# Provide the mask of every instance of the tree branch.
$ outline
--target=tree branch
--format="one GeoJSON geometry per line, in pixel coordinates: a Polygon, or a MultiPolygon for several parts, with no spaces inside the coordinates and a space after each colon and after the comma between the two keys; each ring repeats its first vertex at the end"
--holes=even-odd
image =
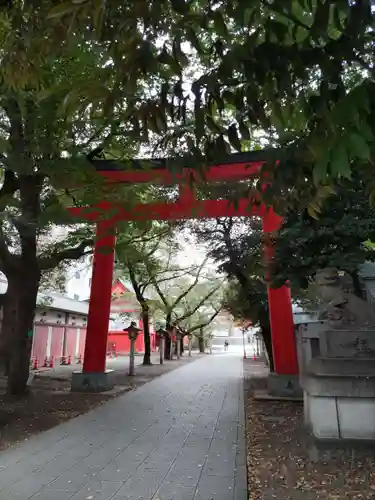
{"type": "Polygon", "coordinates": [[[220,288],[221,284],[220,284],[203,297],[196,306],[192,309],[188,311],[182,316],[177,319],[177,322],[183,321],[189,317],[191,317],[194,313],[198,311],[201,306],[220,288]]]}
{"type": "MultiPolygon", "coordinates": [[[[19,188],[19,183],[17,178],[14,172],[9,170],[4,170],[4,181],[2,186],[0,190],[0,214],[3,215],[9,201],[14,195],[19,188]]],[[[3,268],[4,267],[10,264],[13,257],[8,248],[3,231],[2,222],[0,222],[0,260],[3,268]]]]}
{"type": "Polygon", "coordinates": [[[92,239],[81,241],[81,243],[78,246],[66,249],[59,252],[54,253],[47,257],[39,257],[39,267],[41,271],[43,271],[57,267],[62,261],[67,260],[76,260],[92,252],[92,249],[88,250],[87,251],[87,247],[92,247],[94,242],[92,239]]]}
{"type": "Polygon", "coordinates": [[[195,331],[205,327],[212,323],[215,318],[217,317],[221,310],[220,308],[218,311],[217,309],[214,313],[207,321],[197,325],[189,330],[189,333],[193,333],[195,331]]]}
{"type": "Polygon", "coordinates": [[[198,283],[200,276],[202,270],[208,259],[208,257],[206,257],[203,261],[201,265],[199,267],[196,275],[194,280],[190,286],[179,295],[173,303],[172,308],[173,309],[181,302],[198,283]]]}
{"type": "Polygon", "coordinates": [[[170,304],[168,302],[166,297],[159,286],[158,282],[155,282],[157,281],[153,279],[152,283],[156,290],[166,309],[170,310],[171,308],[170,304]]]}
{"type": "Polygon", "coordinates": [[[126,264],[128,268],[130,280],[136,296],[137,300],[140,304],[144,299],[140,286],[137,280],[135,272],[133,266],[129,260],[127,260],[127,264],[126,264]]]}
{"type": "Polygon", "coordinates": [[[14,172],[10,170],[4,170],[4,181],[1,189],[0,190],[0,212],[3,212],[8,204],[9,198],[13,196],[19,188],[19,183],[17,178],[14,172]]]}

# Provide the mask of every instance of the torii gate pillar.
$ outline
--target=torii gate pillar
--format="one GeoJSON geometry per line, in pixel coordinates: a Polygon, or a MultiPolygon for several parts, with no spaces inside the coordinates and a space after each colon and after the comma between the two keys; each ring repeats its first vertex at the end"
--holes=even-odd
{"type": "MultiPolygon", "coordinates": [[[[269,314],[270,319],[274,366],[275,373],[270,375],[268,382],[268,392],[272,395],[282,396],[297,395],[300,390],[298,379],[298,363],[294,325],[292,306],[291,292],[289,286],[284,286],[277,289],[268,287],[268,292],[269,314]]],[[[271,209],[262,217],[263,229],[264,234],[274,233],[278,231],[282,222],[282,218],[271,209]]],[[[265,255],[266,261],[272,258],[274,250],[272,244],[265,242],[265,255]]]]}
{"type": "Polygon", "coordinates": [[[93,265],[85,348],[82,372],[74,372],[72,378],[72,390],[86,392],[99,392],[112,389],[114,385],[112,376],[113,370],[106,370],[107,339],[109,326],[112,287],[116,238],[115,232],[110,221],[102,221],[97,223],[96,230],[96,242],[94,250],[93,265]]]}

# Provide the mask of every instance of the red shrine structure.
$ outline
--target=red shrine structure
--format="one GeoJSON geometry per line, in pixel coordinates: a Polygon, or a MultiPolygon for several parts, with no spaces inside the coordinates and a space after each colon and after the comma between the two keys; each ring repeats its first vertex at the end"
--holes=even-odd
{"type": "MultiPolygon", "coordinates": [[[[257,151],[248,153],[239,153],[228,156],[218,164],[208,165],[204,170],[203,177],[197,170],[186,167],[179,170],[173,169],[173,160],[164,159],[156,160],[135,160],[126,164],[113,160],[93,160],[92,165],[108,184],[125,183],[150,183],[168,186],[178,186],[179,194],[178,200],[136,205],[130,212],[122,206],[104,200],[93,207],[76,207],[69,209],[75,217],[95,222],[97,237],[95,247],[83,371],[73,375],[72,386],[73,390],[103,390],[112,387],[108,375],[105,369],[108,331],[116,238],[116,223],[125,220],[168,220],[223,217],[232,216],[258,216],[262,218],[264,234],[271,235],[279,230],[282,220],[273,210],[249,197],[238,200],[234,203],[224,199],[211,199],[197,200],[193,186],[205,183],[211,184],[227,182],[238,182],[254,178],[268,158],[265,151],[257,151]]],[[[298,374],[298,367],[292,310],[290,287],[284,286],[278,289],[268,288],[269,307],[275,370],[276,374],[286,376],[294,376],[298,374]]],[[[269,258],[273,253],[271,238],[265,238],[265,256],[269,258]]]]}
{"type": "MultiPolygon", "coordinates": [[[[110,312],[111,316],[126,313],[129,317],[128,323],[132,320],[136,322],[139,329],[142,330],[135,342],[135,352],[139,353],[143,353],[145,349],[144,334],[143,329],[144,327],[140,312],[140,307],[136,299],[134,292],[131,292],[119,278],[113,284],[111,292],[111,305],[110,312]]],[[[107,344],[107,353],[111,356],[123,355],[130,352],[130,340],[127,334],[124,330],[123,320],[121,320],[121,328],[110,328],[108,333],[107,344]]],[[[156,350],[158,344],[152,322],[151,320],[149,326],[151,348],[152,352],[156,350]]]]}

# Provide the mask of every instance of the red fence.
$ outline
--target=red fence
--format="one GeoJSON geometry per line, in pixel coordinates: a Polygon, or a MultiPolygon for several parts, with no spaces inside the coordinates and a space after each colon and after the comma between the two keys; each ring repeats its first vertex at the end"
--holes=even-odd
{"type": "MultiPolygon", "coordinates": [[[[66,359],[70,358],[73,363],[83,358],[84,354],[86,335],[86,326],[61,325],[41,323],[35,323],[32,353],[32,358],[38,360],[39,367],[43,365],[45,359],[53,359],[55,363],[59,363],[62,358],[66,359]]],[[[124,355],[130,352],[130,342],[126,333],[122,331],[110,331],[108,334],[108,345],[107,350],[108,354],[124,355]]],[[[135,343],[136,352],[144,353],[144,334],[139,334],[135,343]]],[[[157,336],[153,331],[151,334],[151,348],[153,352],[157,349],[157,336]]]]}
{"type": "Polygon", "coordinates": [[[49,359],[53,358],[56,362],[60,362],[62,357],[69,358],[74,362],[84,355],[84,350],[86,335],[86,326],[61,325],[41,323],[35,323],[33,340],[32,357],[38,359],[39,365],[43,363],[46,358],[49,359]]]}
{"type": "MultiPolygon", "coordinates": [[[[130,350],[130,341],[126,332],[120,331],[109,331],[108,336],[107,353],[116,353],[119,355],[127,354],[130,350]]],[[[135,348],[136,352],[143,353],[145,349],[144,344],[144,334],[139,334],[136,340],[135,344],[135,348]]],[[[151,347],[152,351],[156,351],[156,336],[155,332],[150,334],[151,340],[151,347]]]]}

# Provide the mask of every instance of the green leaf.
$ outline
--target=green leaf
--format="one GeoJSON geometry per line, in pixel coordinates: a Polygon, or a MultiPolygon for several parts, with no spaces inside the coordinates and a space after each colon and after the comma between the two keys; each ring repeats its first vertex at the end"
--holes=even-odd
{"type": "Polygon", "coordinates": [[[239,129],[242,139],[243,140],[247,141],[250,140],[250,133],[249,129],[242,120],[239,123],[239,129]]]}
{"type": "Polygon", "coordinates": [[[66,2],[58,5],[52,8],[49,12],[47,16],[47,19],[58,19],[63,17],[68,14],[72,14],[76,9],[76,6],[70,2],[66,2]]]}
{"type": "Polygon", "coordinates": [[[171,3],[173,10],[179,14],[183,15],[189,12],[189,4],[187,1],[183,0],[171,0],[171,3]]]}
{"type": "Polygon", "coordinates": [[[218,123],[216,123],[216,122],[211,115],[206,115],[206,119],[207,125],[212,132],[217,133],[222,133],[222,129],[218,123]]]}
{"type": "Polygon", "coordinates": [[[235,124],[233,124],[229,126],[227,133],[229,141],[231,145],[235,150],[240,151],[241,151],[241,142],[238,135],[237,130],[237,128],[235,124]]]}
{"type": "Polygon", "coordinates": [[[2,153],[7,152],[10,146],[9,141],[3,137],[0,137],[0,150],[2,153]]]}
{"type": "Polygon", "coordinates": [[[195,133],[198,140],[198,141],[204,136],[205,130],[205,115],[204,110],[200,107],[198,107],[195,111],[195,133]]]}
{"type": "Polygon", "coordinates": [[[328,159],[325,155],[322,159],[316,162],[313,169],[313,181],[315,185],[319,185],[320,183],[326,179],[328,166],[328,159]]]}
{"type": "Polygon", "coordinates": [[[162,51],[158,57],[158,61],[162,64],[164,64],[170,66],[174,72],[178,74],[180,73],[181,69],[178,59],[174,57],[169,53],[165,47],[164,47],[162,51]]]}
{"type": "Polygon", "coordinates": [[[194,29],[190,26],[189,25],[186,29],[186,36],[188,40],[197,51],[199,53],[201,53],[202,49],[202,46],[200,41],[194,29]]]}
{"type": "Polygon", "coordinates": [[[222,134],[216,139],[215,144],[218,155],[219,156],[230,154],[230,147],[228,143],[225,140],[222,134]]]}
{"type": "Polygon", "coordinates": [[[350,167],[348,155],[345,142],[341,140],[336,148],[333,148],[332,155],[330,163],[330,169],[333,176],[341,175],[348,178],[350,177],[350,167]]]}
{"type": "Polygon", "coordinates": [[[183,51],[182,52],[181,46],[179,41],[175,40],[174,39],[172,49],[174,58],[178,61],[181,66],[184,67],[188,65],[189,63],[189,59],[183,51]]]}
{"type": "Polygon", "coordinates": [[[297,44],[300,43],[304,42],[308,36],[308,31],[304,28],[300,26],[296,26],[296,29],[294,30],[293,37],[295,41],[297,44]]]}
{"type": "Polygon", "coordinates": [[[364,136],[355,132],[350,134],[348,142],[349,144],[349,153],[351,157],[356,157],[363,160],[369,160],[371,156],[371,153],[369,145],[364,136]]]}
{"type": "Polygon", "coordinates": [[[221,13],[217,10],[213,11],[212,12],[212,16],[214,24],[215,30],[216,31],[218,36],[225,38],[227,37],[228,33],[227,27],[223,17],[221,13]]]}
{"type": "Polygon", "coordinates": [[[307,211],[310,217],[314,218],[315,220],[319,220],[318,214],[317,213],[312,205],[309,205],[307,209],[307,211]]]}
{"type": "Polygon", "coordinates": [[[330,12],[330,7],[331,3],[327,0],[320,0],[317,5],[315,13],[315,18],[313,23],[310,34],[314,37],[324,36],[327,32],[329,22],[330,12]]]}
{"type": "Polygon", "coordinates": [[[360,125],[360,134],[364,137],[366,141],[370,142],[374,141],[374,135],[372,130],[370,126],[366,123],[362,122],[360,125]]]}
{"type": "Polygon", "coordinates": [[[287,35],[288,31],[288,27],[286,24],[269,19],[266,25],[267,34],[271,37],[271,39],[273,35],[275,37],[275,41],[284,42],[285,36],[287,35]]]}

